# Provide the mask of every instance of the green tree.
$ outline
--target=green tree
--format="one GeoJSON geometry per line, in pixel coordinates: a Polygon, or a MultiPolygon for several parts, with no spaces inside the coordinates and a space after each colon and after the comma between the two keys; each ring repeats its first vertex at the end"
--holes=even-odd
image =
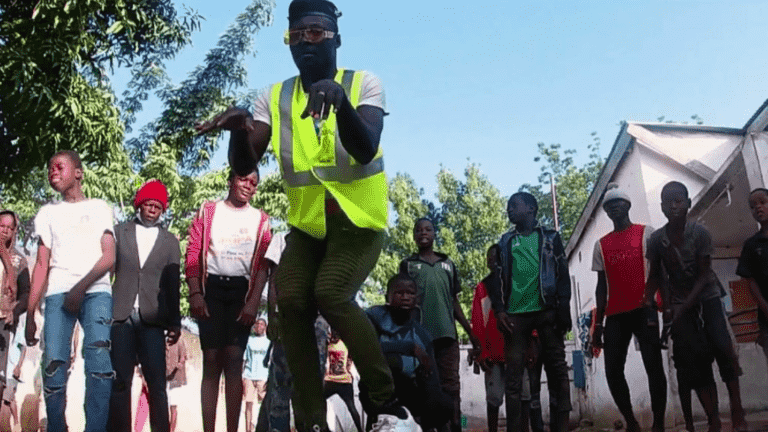
{"type": "Polygon", "coordinates": [[[554,227],[554,214],[550,179],[554,180],[556,186],[558,213],[558,221],[563,242],[567,243],[584,208],[605,161],[600,157],[600,139],[594,131],[591,135],[592,140],[587,147],[590,152],[586,163],[579,167],[574,164],[575,149],[567,149],[563,150],[561,144],[550,144],[538,143],[539,155],[533,161],[542,163],[541,172],[538,178],[538,184],[523,184],[519,190],[528,192],[536,197],[539,204],[539,220],[544,226],[554,227]]]}
{"type": "Polygon", "coordinates": [[[247,85],[247,73],[244,63],[245,56],[254,53],[253,47],[255,36],[261,28],[270,25],[273,20],[272,10],[274,5],[271,0],[252,0],[251,4],[237,17],[234,22],[220,38],[215,48],[208,52],[202,65],[197,66],[179,86],[171,85],[161,67],[152,68],[136,74],[128,86],[131,91],[126,93],[122,106],[129,110],[140,109],[140,100],[145,99],[156,82],[165,82],[155,93],[165,107],[160,117],[143,127],[139,135],[127,141],[126,145],[137,168],[141,168],[152,145],[162,143],[175,152],[183,172],[191,174],[198,173],[207,168],[211,157],[218,146],[219,132],[198,137],[193,128],[194,124],[202,119],[211,118],[233,104],[245,104],[255,96],[251,93],[239,93],[235,91],[247,85]]]}
{"type": "Polygon", "coordinates": [[[85,161],[106,163],[112,154],[120,151],[123,139],[123,127],[106,72],[115,65],[128,67],[147,63],[151,58],[156,64],[174,56],[177,51],[189,43],[191,31],[199,27],[199,16],[191,12],[180,19],[171,0],[47,0],[35,1],[0,0],[0,126],[0,169],[4,174],[2,184],[20,183],[37,167],[43,166],[52,153],[59,149],[75,147],[85,161]]]}

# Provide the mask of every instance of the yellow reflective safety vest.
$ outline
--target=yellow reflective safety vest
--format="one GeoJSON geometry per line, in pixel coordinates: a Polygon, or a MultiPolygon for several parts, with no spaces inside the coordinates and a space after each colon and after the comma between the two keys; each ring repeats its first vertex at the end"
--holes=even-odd
{"type": "MultiPolygon", "coordinates": [[[[334,197],[346,215],[356,226],[381,231],[387,227],[388,191],[381,146],[373,160],[364,166],[353,159],[344,148],[337,130],[336,115],[332,112],[317,132],[313,118],[300,119],[307,104],[307,95],[303,92],[301,78],[297,76],[272,86],[271,97],[272,145],[286,186],[290,207],[288,213],[288,224],[297,228],[316,238],[324,238],[327,233],[325,207],[326,191],[334,197]]],[[[339,69],[334,80],[342,86],[353,107],[357,106],[360,95],[363,72],[339,69]]]]}

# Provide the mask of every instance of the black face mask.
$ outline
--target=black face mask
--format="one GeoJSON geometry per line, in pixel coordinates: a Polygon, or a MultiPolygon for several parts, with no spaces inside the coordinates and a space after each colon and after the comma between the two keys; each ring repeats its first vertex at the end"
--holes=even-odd
{"type": "Polygon", "coordinates": [[[298,69],[302,71],[315,69],[320,70],[326,69],[335,64],[336,56],[336,38],[328,39],[316,44],[312,44],[307,42],[300,42],[299,44],[291,46],[290,48],[293,59],[298,69]]]}
{"type": "Polygon", "coordinates": [[[334,22],[326,17],[314,15],[308,15],[298,19],[290,24],[293,27],[318,27],[335,32],[335,36],[329,39],[325,39],[318,43],[311,43],[303,41],[295,45],[291,45],[290,49],[294,62],[300,71],[305,72],[326,73],[328,70],[335,69],[336,59],[336,51],[339,45],[339,37],[337,31],[338,30],[334,22]]]}

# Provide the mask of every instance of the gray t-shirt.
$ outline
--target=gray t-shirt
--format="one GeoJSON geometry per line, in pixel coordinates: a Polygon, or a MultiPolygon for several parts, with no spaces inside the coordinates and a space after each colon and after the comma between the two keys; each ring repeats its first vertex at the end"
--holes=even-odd
{"type": "MultiPolygon", "coordinates": [[[[357,106],[368,105],[380,108],[386,112],[386,102],[383,87],[380,79],[372,73],[367,71],[362,71],[363,75],[360,87],[360,95],[357,106]]],[[[271,85],[259,92],[257,98],[254,102],[253,113],[253,119],[264,123],[271,126],[271,108],[270,99],[273,86],[271,85]]]]}
{"type": "MultiPolygon", "coordinates": [[[[713,249],[711,237],[708,231],[702,226],[693,222],[687,222],[685,226],[683,244],[681,248],[675,247],[668,238],[666,229],[667,225],[655,231],[650,237],[646,254],[651,266],[656,265],[662,265],[664,276],[668,280],[672,304],[680,304],[684,302],[693,289],[696,281],[703,270],[699,268],[698,259],[702,257],[711,256],[713,249]]],[[[707,278],[707,282],[699,296],[699,302],[722,296],[723,290],[715,273],[710,268],[707,278]]]]}

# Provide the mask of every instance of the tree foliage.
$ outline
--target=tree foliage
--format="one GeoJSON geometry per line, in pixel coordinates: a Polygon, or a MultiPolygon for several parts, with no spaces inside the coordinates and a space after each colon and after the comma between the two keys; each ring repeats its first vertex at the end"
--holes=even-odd
{"type": "Polygon", "coordinates": [[[193,128],[195,122],[212,117],[233,104],[246,102],[253,94],[238,94],[234,91],[247,85],[247,72],[243,63],[245,56],[254,52],[253,46],[254,39],[260,28],[271,25],[273,4],[272,0],[253,0],[221,37],[216,46],[206,56],[203,64],[196,67],[183,82],[176,86],[170,83],[163,69],[156,65],[144,70],[134,70],[133,80],[129,83],[121,105],[128,114],[141,108],[141,100],[146,99],[151,89],[158,83],[164,83],[156,93],[164,107],[161,116],[142,128],[140,135],[126,142],[132,158],[139,168],[143,165],[147,153],[152,146],[161,143],[174,151],[183,171],[190,174],[197,173],[208,167],[208,163],[217,146],[218,133],[197,137],[193,128]]]}
{"type": "Polygon", "coordinates": [[[591,135],[592,140],[587,147],[590,151],[587,162],[581,166],[576,166],[574,159],[577,150],[571,149],[563,150],[561,144],[551,144],[537,143],[540,155],[533,159],[541,164],[541,173],[538,178],[538,184],[523,184],[519,190],[528,192],[536,197],[539,205],[538,219],[544,226],[554,227],[554,214],[550,179],[554,180],[556,187],[559,226],[563,242],[567,243],[584,208],[603,166],[604,162],[600,155],[600,139],[594,131],[591,135]]]}
{"type": "Polygon", "coordinates": [[[191,12],[179,19],[172,0],[52,0],[30,1],[0,0],[0,126],[0,152],[4,156],[0,161],[4,185],[12,183],[20,184],[34,168],[42,166],[56,150],[76,147],[84,161],[108,164],[109,156],[121,151],[124,129],[106,73],[114,66],[130,66],[143,63],[150,58],[160,61],[171,57],[189,42],[190,33],[199,26],[199,17],[191,12]]]}

